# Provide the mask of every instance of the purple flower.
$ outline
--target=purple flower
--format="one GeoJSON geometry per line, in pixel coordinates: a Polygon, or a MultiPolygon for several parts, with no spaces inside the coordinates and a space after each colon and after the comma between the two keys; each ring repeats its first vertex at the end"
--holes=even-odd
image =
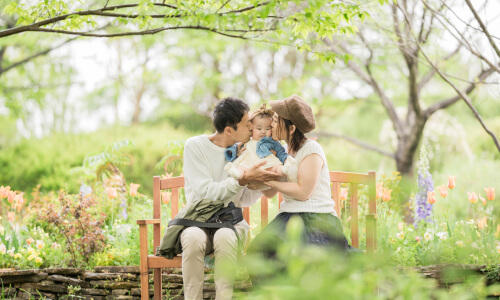
{"type": "Polygon", "coordinates": [[[419,170],[418,175],[418,191],[415,197],[416,206],[415,227],[417,226],[420,221],[431,222],[432,209],[432,205],[427,202],[427,193],[434,190],[434,186],[432,176],[428,170],[419,170]]]}

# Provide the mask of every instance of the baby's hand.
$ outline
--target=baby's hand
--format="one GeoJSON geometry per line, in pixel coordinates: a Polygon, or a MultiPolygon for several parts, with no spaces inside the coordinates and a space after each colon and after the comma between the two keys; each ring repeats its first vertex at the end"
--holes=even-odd
{"type": "Polygon", "coordinates": [[[246,149],[246,148],[245,144],[242,143],[238,145],[237,154],[238,158],[246,149]]]}

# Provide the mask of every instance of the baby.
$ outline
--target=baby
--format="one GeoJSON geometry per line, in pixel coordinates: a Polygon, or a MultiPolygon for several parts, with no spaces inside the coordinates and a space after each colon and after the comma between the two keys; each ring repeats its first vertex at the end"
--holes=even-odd
{"type": "MultiPolygon", "coordinates": [[[[251,140],[247,142],[244,146],[236,144],[226,149],[225,153],[225,157],[228,162],[225,166],[225,171],[231,176],[238,179],[242,176],[245,169],[248,169],[260,162],[264,161],[267,163],[262,167],[265,169],[276,166],[280,166],[283,174],[287,175],[289,181],[296,181],[296,172],[291,172],[296,166],[296,162],[294,158],[288,155],[283,146],[277,141],[271,139],[272,120],[274,112],[266,108],[265,103],[260,109],[253,113],[250,119],[252,126],[252,135],[251,140]],[[290,175],[295,173],[295,177],[290,175]]],[[[270,187],[263,185],[258,187],[259,190],[264,190],[270,187]]]]}

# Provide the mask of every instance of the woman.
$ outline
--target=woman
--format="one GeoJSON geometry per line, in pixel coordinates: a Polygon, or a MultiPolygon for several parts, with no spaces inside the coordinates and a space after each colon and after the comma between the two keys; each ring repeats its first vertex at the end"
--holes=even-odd
{"type": "MultiPolygon", "coordinates": [[[[315,128],[315,120],[310,106],[298,96],[293,96],[282,100],[270,101],[271,108],[275,112],[272,125],[272,135],[275,140],[284,140],[288,146],[288,154],[294,157],[297,163],[297,176],[288,182],[278,181],[271,181],[264,183],[271,187],[273,192],[281,192],[284,197],[279,213],[271,223],[255,238],[250,247],[250,251],[263,251],[270,256],[274,256],[278,241],[284,241],[286,224],[294,216],[300,217],[304,223],[303,242],[310,244],[333,246],[342,249],[350,248],[343,234],[341,223],[337,216],[331,196],[329,170],[323,148],[315,141],[307,138],[303,135],[315,128]]],[[[270,195],[269,190],[265,195],[270,195]]]]}

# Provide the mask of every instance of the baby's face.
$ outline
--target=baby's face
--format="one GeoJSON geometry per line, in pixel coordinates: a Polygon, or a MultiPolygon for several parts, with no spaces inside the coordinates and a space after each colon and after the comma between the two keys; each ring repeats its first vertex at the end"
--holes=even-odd
{"type": "Polygon", "coordinates": [[[267,117],[256,117],[252,122],[252,139],[256,140],[260,140],[262,138],[267,136],[271,136],[272,125],[272,119],[267,117]]]}

